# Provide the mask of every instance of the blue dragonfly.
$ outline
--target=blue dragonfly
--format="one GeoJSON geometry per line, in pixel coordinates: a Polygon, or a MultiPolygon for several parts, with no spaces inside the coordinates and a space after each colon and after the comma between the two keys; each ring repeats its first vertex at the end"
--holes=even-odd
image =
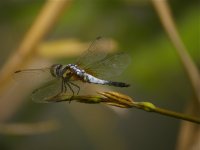
{"type": "Polygon", "coordinates": [[[31,69],[19,70],[15,72],[15,76],[19,76],[21,79],[25,76],[29,78],[36,76],[39,78],[42,76],[45,76],[41,87],[35,89],[32,93],[32,99],[37,102],[45,102],[46,98],[57,95],[63,93],[67,93],[68,89],[73,94],[71,95],[78,94],[81,89],[79,85],[74,82],[79,81],[85,83],[96,84],[112,86],[119,87],[129,87],[130,85],[126,83],[107,80],[104,78],[107,78],[120,75],[127,67],[130,62],[130,56],[124,53],[117,53],[112,55],[108,55],[105,46],[102,45],[102,37],[97,37],[90,45],[88,49],[77,59],[75,63],[71,64],[54,64],[48,67],[41,68],[35,69],[31,69]],[[76,88],[76,93],[75,91],[76,88]]]}

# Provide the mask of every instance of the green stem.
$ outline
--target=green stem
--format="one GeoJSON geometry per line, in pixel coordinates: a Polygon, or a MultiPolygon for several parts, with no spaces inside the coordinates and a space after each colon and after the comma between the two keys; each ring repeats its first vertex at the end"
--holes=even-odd
{"type": "Polygon", "coordinates": [[[136,108],[144,110],[148,112],[152,112],[157,113],[175,118],[180,119],[181,119],[199,124],[200,124],[200,118],[194,117],[184,114],[161,108],[157,107],[153,104],[149,102],[137,102],[135,101],[131,98],[127,96],[120,93],[114,92],[99,92],[100,95],[79,95],[75,96],[63,95],[58,95],[46,99],[47,102],[58,102],[67,101],[71,102],[73,100],[77,101],[77,102],[94,104],[103,103],[114,106],[124,108],[136,108]]]}
{"type": "Polygon", "coordinates": [[[176,118],[181,119],[192,122],[199,124],[200,124],[200,118],[194,117],[184,114],[180,113],[165,109],[157,107],[151,103],[147,102],[133,102],[135,103],[134,107],[136,107],[140,109],[142,109],[146,111],[153,112],[168,116],[176,118]]]}
{"type": "Polygon", "coordinates": [[[194,122],[200,124],[200,119],[196,117],[194,117],[184,114],[168,110],[156,107],[155,112],[165,115],[180,119],[186,120],[192,122],[194,122]]]}

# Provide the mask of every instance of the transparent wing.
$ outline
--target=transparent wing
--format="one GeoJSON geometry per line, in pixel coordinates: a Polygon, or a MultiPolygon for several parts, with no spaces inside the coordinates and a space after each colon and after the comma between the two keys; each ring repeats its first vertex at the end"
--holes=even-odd
{"type": "Polygon", "coordinates": [[[87,67],[87,66],[104,58],[107,54],[107,47],[108,47],[104,38],[103,40],[101,37],[97,37],[91,44],[88,49],[87,51],[86,51],[77,59],[76,64],[83,68],[83,69],[87,67]]]}
{"type": "Polygon", "coordinates": [[[53,79],[54,78],[51,74],[50,72],[50,68],[42,68],[38,69],[31,69],[19,70],[15,72],[13,76],[14,80],[18,82],[23,82],[21,83],[25,82],[26,84],[26,82],[31,80],[32,83],[39,83],[48,82],[48,81],[53,79]]]}
{"type": "Polygon", "coordinates": [[[48,103],[47,99],[50,97],[55,96],[61,92],[61,90],[62,80],[60,79],[55,78],[55,79],[48,82],[44,84],[43,85],[32,92],[31,97],[34,102],[44,103],[48,103]]]}
{"type": "Polygon", "coordinates": [[[19,83],[24,85],[31,86],[31,87],[36,90],[33,91],[31,96],[33,101],[38,102],[45,102],[45,98],[49,96],[53,96],[59,93],[61,89],[61,81],[51,75],[50,70],[49,68],[42,68],[40,69],[29,69],[16,71],[14,75],[14,79],[19,83]]]}
{"type": "Polygon", "coordinates": [[[131,60],[130,56],[124,53],[118,53],[113,55],[105,57],[104,59],[98,61],[93,64],[89,65],[85,70],[89,72],[93,72],[96,76],[96,77],[103,78],[108,78],[113,76],[117,76],[121,74],[127,67],[131,61],[131,60]]]}

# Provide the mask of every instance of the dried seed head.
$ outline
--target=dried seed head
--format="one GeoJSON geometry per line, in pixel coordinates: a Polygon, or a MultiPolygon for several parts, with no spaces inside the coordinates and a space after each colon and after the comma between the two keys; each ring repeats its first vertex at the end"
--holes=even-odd
{"type": "Polygon", "coordinates": [[[104,96],[105,98],[103,99],[106,104],[107,102],[107,104],[123,108],[129,108],[133,107],[133,99],[130,97],[126,95],[116,92],[98,92],[99,94],[104,96]]]}

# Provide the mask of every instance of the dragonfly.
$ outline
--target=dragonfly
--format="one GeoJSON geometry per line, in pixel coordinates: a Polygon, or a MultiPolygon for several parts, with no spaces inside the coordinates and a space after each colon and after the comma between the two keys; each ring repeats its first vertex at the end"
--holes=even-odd
{"type": "Polygon", "coordinates": [[[43,83],[41,87],[35,89],[32,93],[32,99],[37,102],[44,102],[46,97],[53,96],[63,93],[67,93],[68,89],[71,91],[72,95],[77,94],[78,96],[80,89],[81,89],[79,85],[74,82],[76,81],[80,81],[84,83],[104,85],[119,87],[129,87],[130,84],[108,80],[104,79],[111,77],[119,75],[125,70],[130,62],[130,56],[125,53],[117,53],[109,56],[105,46],[102,46],[102,37],[97,37],[90,45],[88,49],[77,59],[75,63],[71,64],[54,64],[48,67],[32,69],[19,70],[15,72],[15,75],[20,76],[23,80],[23,76],[27,76],[28,78],[32,78],[37,75],[38,79],[42,76],[45,76],[43,83]],[[74,92],[77,88],[76,93],[74,92]]]}

